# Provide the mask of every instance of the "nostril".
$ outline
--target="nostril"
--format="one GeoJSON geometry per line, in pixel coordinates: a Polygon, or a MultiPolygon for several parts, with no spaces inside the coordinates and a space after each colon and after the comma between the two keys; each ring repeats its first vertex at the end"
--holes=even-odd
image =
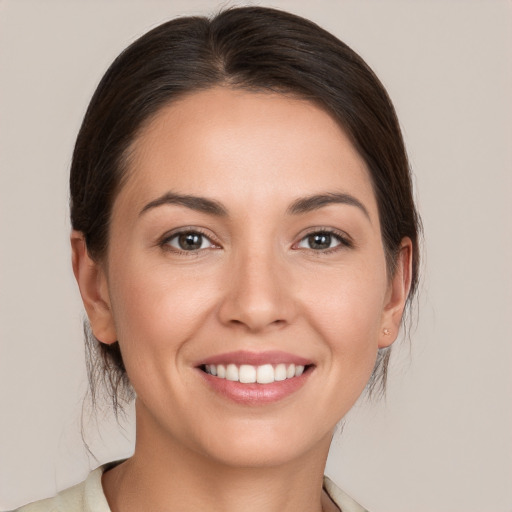
{"type": "Polygon", "coordinates": [[[297,309],[291,297],[276,283],[271,289],[265,285],[263,277],[259,286],[249,282],[246,287],[243,283],[238,283],[236,288],[229,289],[222,298],[218,311],[219,318],[221,322],[232,327],[242,326],[246,329],[253,332],[262,331],[269,328],[280,328],[291,322],[296,315],[297,309]]]}

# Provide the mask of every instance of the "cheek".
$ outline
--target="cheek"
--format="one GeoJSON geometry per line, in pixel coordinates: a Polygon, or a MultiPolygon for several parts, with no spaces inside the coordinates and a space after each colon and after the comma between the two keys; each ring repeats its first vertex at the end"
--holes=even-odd
{"type": "Polygon", "coordinates": [[[346,336],[346,341],[352,340],[361,342],[368,341],[378,333],[382,316],[387,285],[385,266],[374,262],[365,262],[357,267],[343,267],[337,272],[330,272],[323,276],[316,275],[314,279],[309,279],[309,283],[303,293],[304,299],[308,304],[313,317],[317,319],[318,328],[326,331],[330,338],[338,336],[341,340],[341,334],[351,332],[351,336],[346,336]]]}
{"type": "MultiPolygon", "coordinates": [[[[175,269],[171,272],[168,266],[164,264],[149,266],[126,261],[114,271],[112,283],[116,283],[111,292],[112,308],[118,337],[125,359],[129,358],[136,350],[136,358],[140,364],[147,364],[151,355],[165,354],[168,361],[171,352],[177,352],[183,344],[189,339],[208,313],[212,303],[216,288],[212,279],[200,278],[194,274],[188,275],[186,270],[175,269]]],[[[131,362],[125,361],[128,367],[131,362]]],[[[164,360],[157,357],[156,360],[164,360]]]]}
{"type": "Polygon", "coordinates": [[[325,348],[329,353],[328,361],[332,364],[331,369],[337,377],[334,384],[346,386],[353,385],[362,391],[374,367],[380,336],[382,314],[387,285],[385,266],[374,262],[368,262],[359,268],[350,267],[350,271],[341,271],[317,281],[314,287],[312,282],[303,295],[308,305],[305,309],[309,322],[320,335],[325,348]]]}

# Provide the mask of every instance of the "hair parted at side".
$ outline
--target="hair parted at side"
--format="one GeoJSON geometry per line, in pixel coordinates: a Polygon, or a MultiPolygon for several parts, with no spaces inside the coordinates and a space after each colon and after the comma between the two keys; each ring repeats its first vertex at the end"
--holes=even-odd
{"type": "MultiPolygon", "coordinates": [[[[393,274],[395,261],[403,237],[410,237],[413,246],[412,279],[409,302],[415,293],[418,281],[420,220],[414,204],[408,159],[394,108],[382,84],[362,59],[344,43],[312,22],[290,13],[263,7],[241,7],[224,10],[210,19],[203,17],[182,17],[164,23],[139,38],[116,58],[98,85],[88,108],[76,141],[70,172],[70,198],[72,228],[83,233],[89,255],[99,262],[105,257],[108,244],[109,224],[113,204],[126,176],[130,147],[142,129],[163,106],[186,94],[216,86],[289,94],[318,103],[337,120],[365,161],[370,174],[377,202],[389,274],[393,274]]],[[[128,400],[133,396],[118,343],[107,345],[96,340],[86,325],[88,354],[88,371],[93,402],[96,397],[97,384],[103,381],[117,413],[119,402],[128,400]]],[[[369,385],[369,390],[384,389],[390,352],[384,348],[379,354],[369,385]]]]}

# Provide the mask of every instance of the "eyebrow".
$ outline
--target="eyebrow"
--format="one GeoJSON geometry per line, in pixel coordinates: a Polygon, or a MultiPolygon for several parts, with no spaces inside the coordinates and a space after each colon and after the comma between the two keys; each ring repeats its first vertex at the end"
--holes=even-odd
{"type": "Polygon", "coordinates": [[[227,211],[219,202],[202,197],[189,195],[183,195],[171,192],[169,192],[145,205],[139,214],[140,216],[149,210],[166,204],[175,205],[180,205],[204,213],[217,216],[227,216],[227,211]]]}
{"type": "Polygon", "coordinates": [[[362,211],[367,218],[371,221],[368,211],[362,203],[358,199],[351,195],[343,193],[326,193],[322,194],[318,194],[298,199],[289,206],[288,213],[294,215],[302,214],[310,212],[331,204],[344,204],[357,207],[362,211]]]}
{"type": "MultiPolygon", "coordinates": [[[[222,204],[214,200],[203,197],[190,195],[184,195],[172,192],[168,192],[160,197],[146,204],[140,212],[139,216],[150,210],[163,205],[180,205],[202,213],[223,217],[228,216],[228,212],[222,204]]],[[[351,195],[343,193],[325,193],[321,194],[317,194],[298,199],[291,204],[287,210],[287,214],[298,215],[314,211],[331,204],[344,204],[357,207],[362,211],[369,220],[371,220],[368,212],[364,205],[356,198],[351,195]]]]}

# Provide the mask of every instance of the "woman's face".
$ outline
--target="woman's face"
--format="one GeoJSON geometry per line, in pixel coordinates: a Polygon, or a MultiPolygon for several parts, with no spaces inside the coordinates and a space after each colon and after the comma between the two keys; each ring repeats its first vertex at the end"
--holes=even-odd
{"type": "MultiPolygon", "coordinates": [[[[113,207],[107,263],[101,267],[98,288],[110,316],[112,340],[119,340],[127,372],[136,392],[140,435],[170,442],[231,465],[280,464],[320,447],[327,449],[335,426],[357,399],[371,375],[378,347],[390,344],[395,336],[384,336],[383,329],[388,328],[395,333],[402,307],[392,280],[387,275],[376,202],[366,165],[336,122],[322,109],[309,102],[280,95],[216,88],[189,95],[165,108],[146,126],[133,145],[126,184],[122,188],[113,207]]],[[[90,314],[93,331],[98,321],[90,314]]]]}

